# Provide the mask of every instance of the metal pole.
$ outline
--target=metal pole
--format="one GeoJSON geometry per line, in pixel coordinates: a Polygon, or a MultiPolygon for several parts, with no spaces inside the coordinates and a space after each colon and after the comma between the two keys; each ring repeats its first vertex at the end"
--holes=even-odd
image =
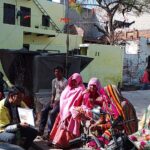
{"type": "MultiPolygon", "coordinates": [[[[68,77],[68,60],[69,46],[69,22],[70,21],[66,22],[66,27],[67,33],[66,37],[67,35],[66,40],[66,67],[65,65],[66,69],[65,67],[66,73],[66,77],[68,77]]],[[[67,1],[66,4],[66,17],[68,20],[69,14],[69,1],[67,1]]]]}

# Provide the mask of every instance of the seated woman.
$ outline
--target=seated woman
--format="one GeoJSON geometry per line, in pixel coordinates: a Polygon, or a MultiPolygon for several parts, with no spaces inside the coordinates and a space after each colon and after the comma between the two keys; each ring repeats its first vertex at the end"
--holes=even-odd
{"type": "Polygon", "coordinates": [[[79,103],[77,101],[82,98],[82,93],[85,89],[85,87],[83,84],[82,78],[80,74],[76,73],[74,73],[68,80],[68,84],[62,93],[60,99],[60,112],[58,116],[57,117],[52,130],[50,134],[50,142],[56,146],[54,147],[63,148],[68,148],[69,144],[69,140],[73,139],[79,136],[80,136],[80,121],[78,118],[74,118],[72,112],[71,113],[72,108],[75,104],[77,107],[79,103]]]}
{"type": "Polygon", "coordinates": [[[139,126],[139,130],[135,133],[129,136],[129,137],[132,142],[136,147],[138,149],[146,150],[150,149],[150,105],[149,105],[144,114],[141,121],[140,120],[139,126]]]}
{"type": "Polygon", "coordinates": [[[135,108],[134,107],[130,101],[124,97],[123,97],[121,93],[117,88],[115,85],[109,85],[105,87],[105,90],[107,94],[110,99],[117,107],[116,107],[121,116],[122,116],[123,120],[124,122],[125,120],[124,129],[126,134],[129,135],[137,131],[138,129],[138,121],[135,108]]]}
{"type": "MultiPolygon", "coordinates": [[[[91,78],[88,84],[88,86],[86,90],[82,93],[83,97],[82,95],[82,99],[80,99],[82,104],[81,107],[76,107],[76,110],[80,112],[80,110],[83,114],[85,110],[87,113],[88,111],[89,110],[93,109],[95,107],[93,106],[100,105],[98,106],[102,105],[102,97],[100,97],[104,92],[104,91],[101,86],[101,84],[99,80],[100,79],[95,78],[91,78]]],[[[89,111],[89,112],[90,113],[92,111],[89,111]]]]}
{"type": "MultiPolygon", "coordinates": [[[[96,78],[91,78],[88,84],[88,88],[83,92],[82,101],[82,105],[78,107],[75,108],[79,113],[80,114],[86,118],[89,119],[87,118],[91,118],[93,117],[92,110],[93,108],[97,106],[101,106],[103,110],[104,108],[104,102],[107,103],[109,102],[108,96],[106,94],[104,90],[101,86],[101,85],[100,81],[96,78]]],[[[93,130],[95,125],[96,126],[97,123],[95,124],[90,128],[92,129],[93,126],[93,130]]],[[[100,119],[101,121],[103,117],[100,117],[100,119]]]]}
{"type": "MultiPolygon", "coordinates": [[[[107,145],[110,141],[112,138],[111,130],[110,129],[112,125],[111,122],[112,120],[115,121],[117,120],[120,121],[122,120],[125,121],[131,117],[133,118],[132,122],[131,122],[133,127],[132,128],[135,127],[135,129],[131,129],[131,126],[129,123],[125,124],[123,124],[120,126],[116,125],[115,129],[116,131],[120,131],[125,130],[126,133],[133,133],[133,130],[136,130],[136,124],[137,118],[135,112],[135,110],[131,106],[133,105],[126,105],[131,103],[128,102],[130,101],[125,100],[121,95],[115,86],[109,85],[104,88],[106,93],[105,92],[107,98],[103,102],[102,107],[103,111],[107,114],[101,116],[100,118],[95,124],[91,125],[91,132],[98,131],[99,135],[98,138],[102,143],[107,145]],[[128,116],[125,112],[124,111],[128,112],[128,116]],[[124,106],[121,105],[124,104],[124,106]]],[[[88,145],[91,147],[95,147],[96,149],[96,143],[92,141],[88,145]]]]}

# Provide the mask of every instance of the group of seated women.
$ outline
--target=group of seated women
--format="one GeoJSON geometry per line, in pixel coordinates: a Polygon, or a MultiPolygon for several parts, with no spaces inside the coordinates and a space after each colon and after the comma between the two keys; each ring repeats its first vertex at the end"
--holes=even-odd
{"type": "MultiPolygon", "coordinates": [[[[53,144],[56,148],[69,148],[69,141],[78,137],[81,135],[81,121],[86,118],[92,118],[93,116],[92,110],[95,106],[99,106],[102,111],[106,112],[106,115],[100,115],[99,119],[95,123],[91,124],[90,129],[93,133],[93,135],[96,130],[101,131],[95,136],[101,141],[105,144],[108,144],[112,137],[110,129],[111,127],[110,119],[112,118],[116,121],[120,116],[125,123],[120,127],[119,125],[119,130],[124,130],[127,135],[134,133],[138,130],[136,113],[134,108],[132,104],[126,99],[120,93],[115,86],[109,85],[105,87],[102,87],[99,79],[95,78],[91,78],[86,89],[84,86],[81,75],[75,72],[68,80],[68,84],[62,93],[60,99],[60,111],[56,119],[52,130],[49,136],[49,143],[53,144]],[[126,120],[130,120],[129,122],[126,120]]],[[[96,148],[96,145],[93,141],[88,144],[88,146],[96,148]]]]}

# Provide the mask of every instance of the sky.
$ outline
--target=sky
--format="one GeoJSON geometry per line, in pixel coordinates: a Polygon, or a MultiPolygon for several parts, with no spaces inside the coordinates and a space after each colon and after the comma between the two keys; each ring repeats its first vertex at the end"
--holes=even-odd
{"type": "Polygon", "coordinates": [[[53,2],[57,2],[60,3],[60,0],[53,0],[53,2]]]}
{"type": "MultiPolygon", "coordinates": [[[[85,3],[94,4],[95,4],[95,0],[78,0],[76,1],[80,2],[84,1],[85,3]]],[[[60,3],[60,0],[53,0],[51,1],[56,2],[60,3]]]]}

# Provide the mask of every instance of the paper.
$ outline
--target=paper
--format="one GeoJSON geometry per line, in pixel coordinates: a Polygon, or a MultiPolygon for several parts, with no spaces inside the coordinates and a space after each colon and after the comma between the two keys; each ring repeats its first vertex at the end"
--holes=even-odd
{"type": "Polygon", "coordinates": [[[23,123],[23,122],[27,123],[32,126],[35,126],[33,114],[33,109],[23,108],[18,107],[18,111],[20,122],[23,123]]]}

